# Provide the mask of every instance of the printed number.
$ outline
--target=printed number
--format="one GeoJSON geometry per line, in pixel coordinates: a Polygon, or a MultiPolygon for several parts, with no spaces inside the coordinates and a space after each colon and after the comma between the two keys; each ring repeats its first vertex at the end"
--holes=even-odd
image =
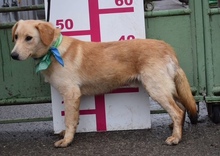
{"type": "Polygon", "coordinates": [[[65,28],[68,29],[73,29],[74,25],[73,20],[69,19],[64,20],[62,19],[56,21],[56,26],[58,26],[61,30],[65,28]]]}
{"type": "Polygon", "coordinates": [[[118,6],[120,6],[124,5],[124,4],[128,6],[133,4],[133,0],[115,0],[115,4],[118,6]]]}
{"type": "Polygon", "coordinates": [[[119,41],[124,40],[130,40],[135,39],[135,36],[131,35],[127,36],[127,37],[124,35],[120,37],[119,41]]]}

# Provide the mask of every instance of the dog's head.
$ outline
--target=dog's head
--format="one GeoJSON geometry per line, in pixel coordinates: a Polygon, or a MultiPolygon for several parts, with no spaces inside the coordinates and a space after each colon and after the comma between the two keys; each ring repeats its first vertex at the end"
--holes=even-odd
{"type": "Polygon", "coordinates": [[[30,57],[35,58],[40,58],[44,56],[47,52],[50,47],[54,42],[60,34],[60,30],[56,28],[55,29],[51,23],[50,23],[38,20],[20,20],[13,26],[12,31],[12,39],[15,43],[15,45],[11,53],[11,57],[16,60],[24,60],[30,57]]]}

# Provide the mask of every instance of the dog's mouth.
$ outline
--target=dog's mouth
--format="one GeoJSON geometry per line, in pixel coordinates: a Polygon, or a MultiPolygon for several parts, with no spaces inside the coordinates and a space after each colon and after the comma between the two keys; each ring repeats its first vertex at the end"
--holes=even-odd
{"type": "Polygon", "coordinates": [[[44,56],[45,55],[41,56],[38,56],[40,57],[30,55],[29,57],[31,57],[35,60],[38,60],[43,58],[44,56]]]}

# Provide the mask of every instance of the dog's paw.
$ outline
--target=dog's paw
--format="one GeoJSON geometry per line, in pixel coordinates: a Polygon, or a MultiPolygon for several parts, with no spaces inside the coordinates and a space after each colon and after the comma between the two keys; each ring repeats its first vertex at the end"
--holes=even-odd
{"type": "Polygon", "coordinates": [[[169,145],[177,145],[180,141],[181,140],[177,137],[171,136],[167,138],[165,142],[169,145]]]}
{"type": "Polygon", "coordinates": [[[68,141],[64,139],[62,139],[54,143],[54,146],[58,148],[64,148],[68,146],[68,144],[69,146],[71,142],[68,141]]]}

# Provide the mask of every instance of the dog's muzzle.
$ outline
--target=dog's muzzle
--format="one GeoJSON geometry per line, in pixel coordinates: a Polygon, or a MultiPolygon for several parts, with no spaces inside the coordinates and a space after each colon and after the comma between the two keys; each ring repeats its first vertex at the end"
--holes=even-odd
{"type": "Polygon", "coordinates": [[[19,60],[19,54],[16,52],[12,52],[11,55],[11,57],[15,60],[19,60]]]}

